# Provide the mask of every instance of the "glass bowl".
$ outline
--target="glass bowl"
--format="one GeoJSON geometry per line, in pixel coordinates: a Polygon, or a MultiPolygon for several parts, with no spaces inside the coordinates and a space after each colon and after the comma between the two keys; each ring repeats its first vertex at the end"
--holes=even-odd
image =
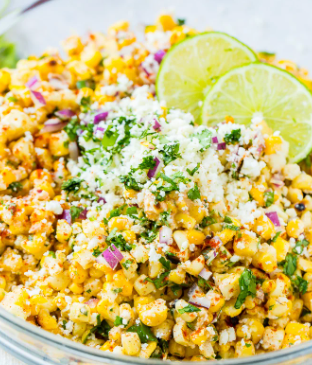
{"type": "MultiPolygon", "coordinates": [[[[159,13],[170,10],[179,18],[186,18],[188,24],[202,30],[208,27],[230,33],[256,50],[262,51],[277,52],[279,58],[287,58],[299,63],[303,66],[309,66],[312,59],[312,44],[309,37],[312,32],[312,24],[310,17],[312,6],[311,0],[264,0],[260,1],[240,0],[157,0],[117,0],[113,2],[106,0],[53,0],[25,14],[20,21],[7,35],[10,40],[16,42],[20,57],[26,57],[30,54],[40,54],[49,46],[58,47],[60,41],[72,33],[85,34],[89,31],[105,31],[108,26],[118,20],[128,19],[137,29],[153,22],[159,13]]],[[[0,307],[0,347],[25,363],[32,365],[46,365],[53,364],[72,365],[76,364],[85,365],[114,364],[118,365],[129,364],[151,364],[159,365],[164,364],[162,360],[136,358],[136,357],[121,356],[91,348],[50,333],[17,318],[0,307]]],[[[209,365],[267,365],[274,364],[287,365],[312,364],[312,340],[287,349],[247,358],[209,361],[209,365]]],[[[27,7],[33,0],[12,0],[12,7],[27,7]]],[[[182,362],[187,365],[191,362],[182,362]]]]}

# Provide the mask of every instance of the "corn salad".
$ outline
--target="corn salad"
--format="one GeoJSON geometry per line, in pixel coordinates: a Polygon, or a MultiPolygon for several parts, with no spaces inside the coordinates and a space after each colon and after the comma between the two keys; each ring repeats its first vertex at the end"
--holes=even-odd
{"type": "MultiPolygon", "coordinates": [[[[278,133],[271,130],[260,115],[253,116],[250,127],[236,124],[231,116],[214,128],[195,125],[191,114],[169,108],[155,97],[155,79],[162,59],[170,46],[197,32],[169,15],[161,15],[155,24],[145,27],[144,41],[138,40],[125,21],[111,26],[107,34],[91,33],[85,41],[74,35],[62,42],[68,57],[63,60],[55,49],[46,52],[39,58],[34,56],[19,61],[15,70],[0,69],[0,253],[0,305],[15,316],[55,334],[103,351],[145,358],[180,359],[195,361],[243,357],[286,348],[310,340],[312,335],[312,179],[310,167],[287,163],[288,144],[278,133]]],[[[291,71],[310,87],[307,72],[288,61],[276,61],[272,55],[261,54],[262,61],[276,64],[291,71]]]]}

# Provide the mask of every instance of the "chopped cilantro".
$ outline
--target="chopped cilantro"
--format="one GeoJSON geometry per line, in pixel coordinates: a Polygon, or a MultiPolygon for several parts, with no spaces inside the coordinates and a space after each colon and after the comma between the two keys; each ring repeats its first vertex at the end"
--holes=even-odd
{"type": "Polygon", "coordinates": [[[212,289],[212,287],[208,282],[208,281],[203,278],[199,276],[198,279],[198,286],[203,289],[203,290],[208,291],[208,289],[212,289]]]}
{"type": "Polygon", "coordinates": [[[112,209],[110,212],[109,220],[110,219],[114,217],[120,216],[121,215],[123,210],[126,206],[125,204],[115,209],[112,209]]]}
{"type": "Polygon", "coordinates": [[[186,20],[182,18],[177,18],[177,24],[180,26],[184,25],[186,22],[186,20]]]}
{"type": "Polygon", "coordinates": [[[278,238],[282,232],[280,231],[278,231],[274,236],[271,241],[272,242],[276,242],[278,238]]]}
{"type": "Polygon", "coordinates": [[[284,263],[283,268],[285,274],[290,277],[295,273],[297,266],[297,256],[288,253],[286,256],[284,263]]]}
{"type": "Polygon", "coordinates": [[[55,259],[56,259],[56,253],[53,251],[48,251],[48,255],[55,259]]]}
{"type": "Polygon", "coordinates": [[[98,257],[102,252],[99,248],[99,247],[95,248],[94,247],[92,254],[93,256],[98,257]]]}
{"type": "Polygon", "coordinates": [[[87,97],[82,97],[80,102],[81,110],[84,114],[85,113],[90,109],[91,103],[91,97],[89,96],[87,97]]]}
{"type": "Polygon", "coordinates": [[[67,181],[65,181],[62,185],[62,189],[68,192],[77,192],[80,188],[80,186],[83,180],[79,178],[75,177],[67,181]]]}
{"type": "Polygon", "coordinates": [[[170,261],[165,259],[166,258],[162,257],[159,260],[159,261],[166,270],[170,270],[171,266],[171,265],[170,261]]]}
{"type": "Polygon", "coordinates": [[[12,190],[15,193],[20,192],[18,191],[22,190],[23,186],[22,183],[18,182],[11,182],[13,183],[9,184],[8,189],[12,190]]]}
{"type": "Polygon", "coordinates": [[[114,326],[119,326],[123,324],[123,319],[119,316],[117,314],[115,321],[114,322],[114,326]]]}
{"type": "Polygon", "coordinates": [[[132,207],[128,207],[126,211],[126,214],[132,217],[133,216],[137,214],[138,212],[137,207],[133,206],[132,207]]]}
{"type": "Polygon", "coordinates": [[[203,228],[205,228],[213,224],[217,223],[217,221],[212,215],[211,213],[211,215],[204,217],[201,223],[200,222],[200,227],[203,228]]]}
{"type": "Polygon", "coordinates": [[[91,90],[95,90],[95,81],[91,79],[86,79],[88,80],[81,80],[76,82],[76,85],[77,89],[88,88],[93,89],[91,90]]]}
{"type": "Polygon", "coordinates": [[[168,145],[164,145],[163,150],[160,151],[160,152],[163,156],[163,161],[165,165],[169,165],[168,164],[176,159],[181,157],[182,156],[178,153],[179,151],[179,143],[175,143],[175,144],[168,145]]]}
{"type": "Polygon", "coordinates": [[[296,242],[296,244],[294,248],[293,247],[293,252],[300,255],[300,253],[301,255],[304,249],[305,246],[306,248],[309,244],[309,241],[305,239],[303,239],[301,240],[296,242]]]}
{"type": "Polygon", "coordinates": [[[197,166],[193,169],[191,170],[187,168],[186,170],[189,174],[189,175],[193,176],[198,170],[200,166],[200,163],[197,163],[197,166]]]}
{"type": "Polygon", "coordinates": [[[302,294],[305,294],[307,292],[308,286],[308,281],[305,280],[301,277],[297,275],[297,278],[291,281],[295,290],[302,294]]]}
{"type": "Polygon", "coordinates": [[[199,308],[191,304],[188,304],[188,305],[180,309],[178,309],[178,311],[180,314],[196,312],[199,312],[200,310],[199,308]]]}
{"type": "Polygon", "coordinates": [[[167,225],[168,227],[168,219],[170,215],[170,212],[168,211],[163,211],[165,212],[161,212],[159,218],[160,223],[164,225],[167,225]]]}
{"type": "Polygon", "coordinates": [[[112,289],[113,293],[118,294],[122,292],[124,290],[121,288],[114,288],[116,289],[112,289]]]}
{"type": "Polygon", "coordinates": [[[230,134],[225,134],[224,141],[228,144],[234,144],[240,140],[241,136],[241,129],[235,129],[237,130],[232,130],[230,134]]]}
{"type": "Polygon", "coordinates": [[[201,197],[199,189],[197,184],[195,184],[194,188],[193,188],[189,190],[187,195],[189,199],[193,200],[193,201],[197,199],[200,199],[201,197]]]}
{"type": "Polygon", "coordinates": [[[152,169],[156,166],[156,161],[155,161],[153,156],[146,156],[145,158],[144,156],[142,163],[141,162],[138,166],[138,168],[142,170],[147,169],[147,170],[152,169]]]}
{"type": "Polygon", "coordinates": [[[224,222],[230,224],[234,223],[233,222],[231,218],[227,216],[224,217],[224,222]]]}
{"type": "Polygon", "coordinates": [[[254,298],[256,295],[256,278],[250,269],[245,269],[241,275],[239,279],[240,294],[239,294],[235,304],[234,307],[238,310],[243,304],[244,303],[247,296],[251,296],[254,298]]]}
{"type": "Polygon", "coordinates": [[[70,214],[73,221],[78,218],[79,218],[80,214],[84,209],[80,207],[72,206],[70,208],[70,214]]]}
{"type": "Polygon", "coordinates": [[[131,190],[139,191],[142,189],[142,185],[138,183],[132,175],[131,171],[128,175],[124,175],[120,177],[120,181],[124,184],[126,189],[128,190],[132,189],[131,190]]]}
{"type": "Polygon", "coordinates": [[[211,146],[211,138],[212,134],[208,129],[204,129],[200,132],[192,135],[192,137],[198,138],[200,145],[203,147],[199,150],[202,152],[204,151],[211,146]]]}
{"type": "Polygon", "coordinates": [[[77,138],[77,132],[80,127],[80,125],[76,118],[72,118],[68,124],[64,127],[64,129],[68,136],[71,141],[75,141],[77,138]]]}
{"type": "Polygon", "coordinates": [[[264,196],[265,204],[266,207],[270,207],[274,202],[274,192],[266,191],[268,192],[264,192],[264,196]]]}
{"type": "Polygon", "coordinates": [[[118,138],[118,134],[115,130],[114,132],[110,129],[112,129],[112,125],[109,125],[106,130],[103,137],[102,142],[101,142],[103,147],[107,149],[109,147],[110,147],[114,146],[118,138]]]}
{"type": "Polygon", "coordinates": [[[137,323],[129,328],[128,328],[127,332],[136,332],[139,336],[140,339],[142,343],[146,343],[150,341],[157,341],[157,339],[154,335],[149,327],[140,322],[141,323],[137,323]]]}
{"type": "Polygon", "coordinates": [[[128,259],[123,263],[121,264],[127,271],[131,266],[133,262],[133,260],[129,259],[128,259]]]}
{"type": "Polygon", "coordinates": [[[145,280],[151,282],[155,285],[156,289],[158,289],[167,285],[168,281],[166,280],[169,274],[169,271],[168,271],[161,274],[155,279],[151,279],[147,277],[145,280]]]}
{"type": "Polygon", "coordinates": [[[187,327],[193,331],[195,330],[195,324],[191,322],[186,322],[187,327]]]}

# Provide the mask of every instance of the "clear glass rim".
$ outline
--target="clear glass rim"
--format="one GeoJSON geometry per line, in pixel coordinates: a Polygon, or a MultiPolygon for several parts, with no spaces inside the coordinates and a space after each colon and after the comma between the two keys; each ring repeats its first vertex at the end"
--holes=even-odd
{"type": "MultiPolygon", "coordinates": [[[[156,359],[145,359],[141,358],[115,354],[88,347],[82,344],[74,342],[68,339],[51,333],[24,321],[8,312],[3,308],[0,307],[0,322],[5,323],[16,330],[46,344],[69,353],[88,360],[102,362],[107,360],[111,363],[118,364],[145,364],[163,365],[164,361],[156,359]]],[[[201,362],[204,364],[215,365],[237,365],[264,364],[262,363],[271,364],[279,363],[282,361],[290,360],[308,355],[312,353],[312,341],[308,341],[290,348],[267,353],[251,357],[219,360],[209,360],[201,362]]],[[[184,365],[193,365],[195,362],[183,361],[184,365]]],[[[19,340],[14,340],[18,342],[19,340]]],[[[1,325],[0,328],[1,333],[1,325]]]]}

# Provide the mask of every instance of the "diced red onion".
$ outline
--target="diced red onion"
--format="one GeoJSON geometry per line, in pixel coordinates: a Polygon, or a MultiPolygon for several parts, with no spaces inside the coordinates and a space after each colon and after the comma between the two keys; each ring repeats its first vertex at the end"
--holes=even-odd
{"type": "Polygon", "coordinates": [[[164,50],[159,50],[154,54],[154,58],[158,64],[160,64],[162,60],[166,53],[164,50]]]}
{"type": "Polygon", "coordinates": [[[213,144],[214,143],[218,143],[218,137],[216,136],[215,135],[212,139],[213,144]]]}
{"type": "Polygon", "coordinates": [[[94,131],[94,134],[96,138],[101,139],[103,138],[105,130],[105,128],[101,127],[96,127],[94,131]]]}
{"type": "Polygon", "coordinates": [[[104,197],[100,197],[97,202],[99,203],[103,202],[103,205],[107,203],[104,197]]]}
{"type": "Polygon", "coordinates": [[[40,130],[40,133],[50,133],[62,130],[67,124],[67,122],[62,122],[58,119],[57,118],[53,118],[48,120],[44,123],[44,127],[40,130]]]}
{"type": "Polygon", "coordinates": [[[204,267],[202,271],[199,274],[199,276],[206,280],[207,280],[211,277],[212,273],[206,268],[204,267]]]}
{"type": "Polygon", "coordinates": [[[205,307],[203,308],[209,309],[211,305],[211,300],[204,296],[202,297],[194,298],[188,302],[191,304],[200,307],[205,307]]]}
{"type": "Polygon", "coordinates": [[[66,210],[63,210],[62,214],[58,215],[58,219],[62,219],[66,220],[68,224],[71,224],[72,223],[72,219],[71,217],[70,210],[68,209],[64,209],[66,210]]]}
{"type": "Polygon", "coordinates": [[[220,143],[218,143],[217,148],[217,150],[225,150],[226,148],[226,143],[224,142],[220,143]]]}
{"type": "Polygon", "coordinates": [[[85,218],[86,220],[88,211],[87,209],[83,209],[80,213],[79,218],[80,219],[84,220],[85,218]]]}
{"type": "Polygon", "coordinates": [[[31,94],[35,100],[33,101],[37,102],[43,106],[47,105],[46,104],[46,102],[43,96],[40,92],[31,90],[31,94]]]}
{"type": "Polygon", "coordinates": [[[161,128],[161,126],[159,122],[155,119],[154,118],[154,122],[153,129],[156,130],[160,130],[161,128]]]}
{"type": "Polygon", "coordinates": [[[271,220],[275,227],[276,226],[280,226],[280,224],[277,212],[268,212],[266,213],[265,213],[267,217],[271,220]]]}
{"type": "Polygon", "coordinates": [[[65,120],[69,119],[74,116],[75,116],[75,114],[72,110],[68,109],[62,109],[64,110],[60,110],[56,112],[55,111],[55,115],[59,117],[60,119],[65,120]]]}
{"type": "Polygon", "coordinates": [[[34,85],[35,87],[35,84],[39,82],[39,80],[37,76],[33,76],[35,77],[30,78],[26,84],[26,85],[30,90],[34,85]]]}
{"type": "Polygon", "coordinates": [[[156,156],[154,159],[155,163],[156,163],[154,168],[149,170],[147,174],[148,178],[150,179],[154,177],[160,169],[161,165],[160,167],[160,161],[156,156]]]}
{"type": "Polygon", "coordinates": [[[107,116],[108,116],[108,112],[106,111],[107,112],[103,112],[99,114],[95,115],[94,120],[94,124],[98,124],[102,121],[106,120],[107,116]]]}
{"type": "Polygon", "coordinates": [[[114,270],[115,270],[119,263],[119,261],[110,249],[109,247],[108,249],[103,252],[102,255],[105,259],[109,266],[114,270]]]}
{"type": "Polygon", "coordinates": [[[77,162],[78,160],[79,153],[79,149],[78,146],[76,142],[70,142],[69,145],[69,155],[70,159],[71,159],[77,162]]]}
{"type": "Polygon", "coordinates": [[[172,229],[166,226],[162,226],[159,231],[159,242],[162,243],[169,244],[172,237],[172,229]]]}
{"type": "Polygon", "coordinates": [[[123,255],[119,250],[113,243],[110,248],[115,257],[119,260],[120,263],[121,259],[122,261],[124,257],[123,255]]]}

